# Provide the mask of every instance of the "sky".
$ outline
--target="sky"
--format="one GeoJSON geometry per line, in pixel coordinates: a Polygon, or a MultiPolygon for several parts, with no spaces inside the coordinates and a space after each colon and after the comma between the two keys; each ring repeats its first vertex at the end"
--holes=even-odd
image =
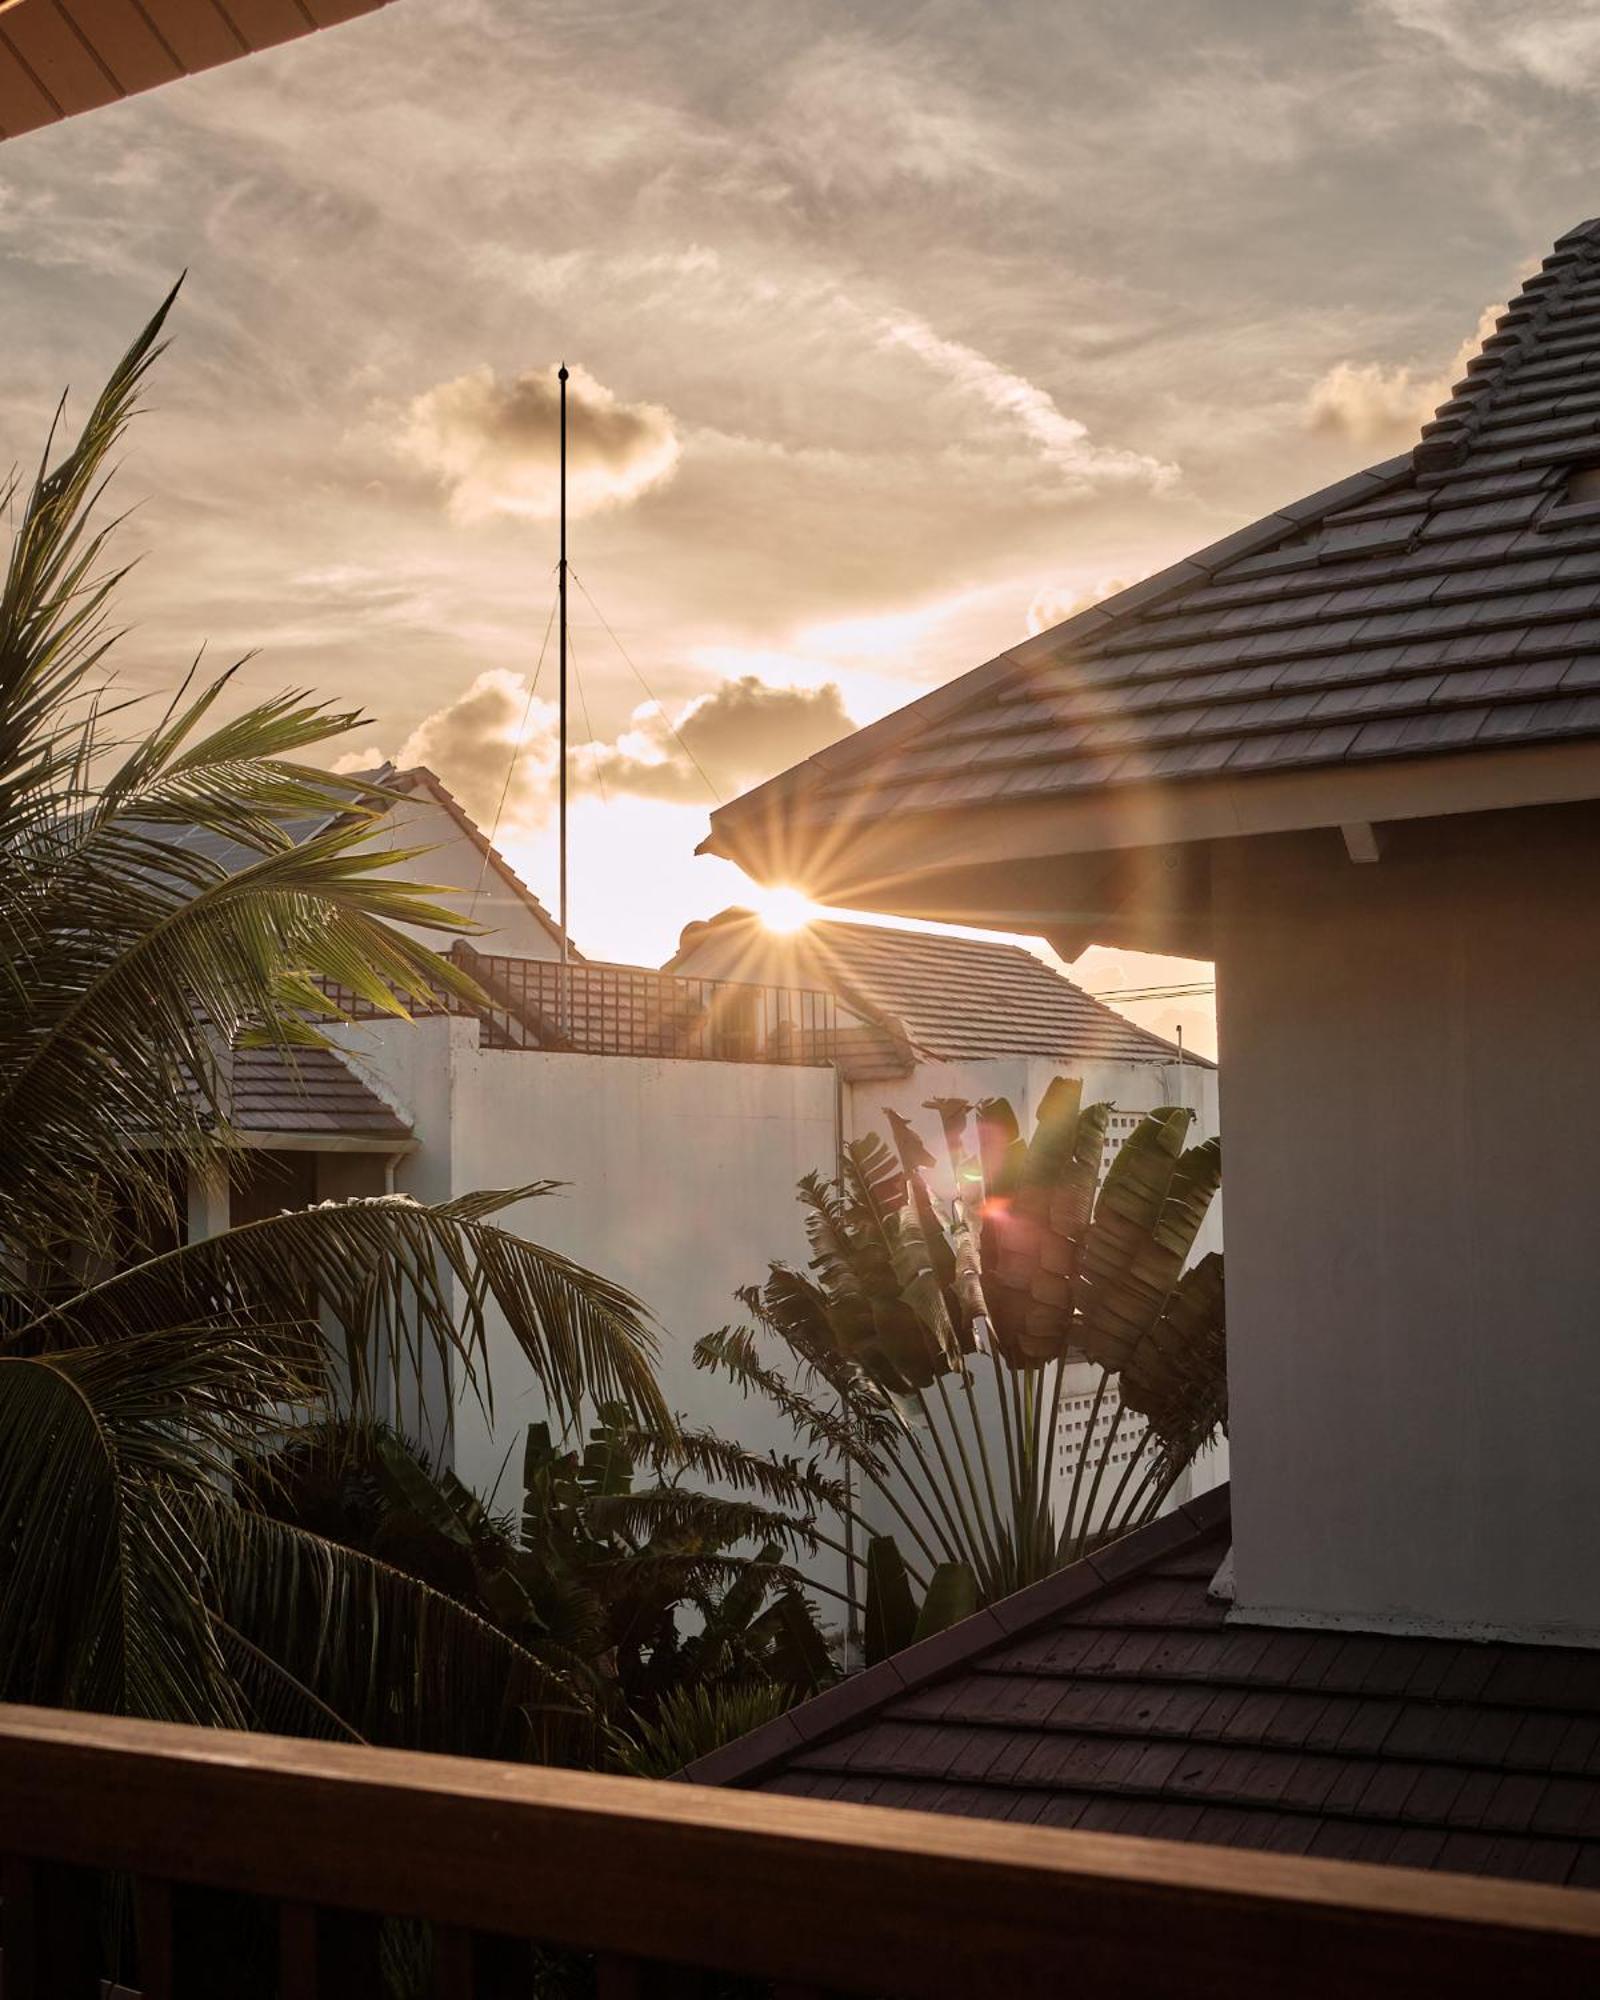
{"type": "MultiPolygon", "coordinates": [[[[219,667],[248,652],[251,693],[301,686],[367,712],[349,758],[430,762],[546,897],[553,900],[554,646],[533,685],[553,601],[555,366],[572,368],[573,936],[590,955],[659,963],[687,921],[749,896],[731,865],[692,854],[711,806],[1124,583],[1407,443],[1458,368],[1463,345],[1560,232],[1600,209],[1600,17],[1587,0],[1086,0],[746,1],[740,8],[557,0],[397,0],[377,14],[0,148],[0,433],[8,458],[31,459],[63,387],[81,404],[179,270],[188,271],[165,356],[118,482],[133,555],[118,673],[131,688],[165,690],[201,649],[219,667]]],[[[1076,969],[1095,990],[1205,980],[1206,968],[1096,949],[1076,969]]],[[[1130,1008],[1148,1024],[1215,1046],[1204,994],[1130,1008]]]]}

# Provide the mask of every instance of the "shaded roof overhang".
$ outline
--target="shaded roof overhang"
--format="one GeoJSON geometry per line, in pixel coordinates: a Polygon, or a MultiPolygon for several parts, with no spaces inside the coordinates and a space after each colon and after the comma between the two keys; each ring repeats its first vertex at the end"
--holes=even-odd
{"type": "Polygon", "coordinates": [[[10,138],[376,10],[388,0],[0,0],[0,138],[10,138]]]}
{"type": "Polygon", "coordinates": [[[1207,955],[1211,864],[1220,843],[1263,838],[1343,839],[1353,861],[1377,858],[1383,825],[1600,798],[1600,501],[1570,479],[1600,471],[1600,220],[1569,231],[1526,283],[1414,450],[1287,506],[872,724],[717,811],[703,849],[829,904],[1044,935],[1069,959],[1092,941],[1207,955]]]}
{"type": "Polygon", "coordinates": [[[1210,863],[1218,842],[1390,824],[1450,815],[1579,802],[1600,796],[1600,741],[1582,741],[1166,785],[1111,787],[1072,798],[878,817],[813,817],[795,792],[762,800],[762,810],[719,832],[705,847],[735,861],[760,882],[795,885],[820,903],[1044,937],[1069,961],[1091,943],[1210,956],[1210,863]]]}
{"type": "Polygon", "coordinates": [[[317,1154],[365,1154],[397,1159],[415,1153],[422,1143],[414,1136],[399,1137],[360,1133],[262,1129],[229,1132],[226,1144],[228,1150],[287,1152],[305,1152],[317,1154]]]}

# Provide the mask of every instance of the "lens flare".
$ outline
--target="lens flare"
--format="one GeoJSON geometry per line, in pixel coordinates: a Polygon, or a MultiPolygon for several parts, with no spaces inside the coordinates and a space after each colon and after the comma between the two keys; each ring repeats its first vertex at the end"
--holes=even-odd
{"type": "Polygon", "coordinates": [[[765,928],[775,933],[786,934],[798,931],[820,913],[820,908],[799,890],[788,886],[777,886],[759,891],[756,898],[756,912],[765,928]]]}

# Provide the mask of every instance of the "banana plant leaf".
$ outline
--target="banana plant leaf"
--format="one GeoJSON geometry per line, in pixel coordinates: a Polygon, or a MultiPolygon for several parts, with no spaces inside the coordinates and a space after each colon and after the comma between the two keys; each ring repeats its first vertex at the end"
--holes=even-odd
{"type": "Polygon", "coordinates": [[[1214,1138],[1185,1152],[1183,1141],[1193,1114],[1174,1106],[1151,1114],[1129,1134],[1106,1177],[1084,1245],[1080,1310],[1081,1344],[1091,1359],[1112,1370],[1121,1370],[1138,1337],[1164,1312],[1221,1179],[1220,1142],[1214,1138]]]}
{"type": "Polygon", "coordinates": [[[932,1637],[975,1613],[980,1606],[980,1591],[977,1576],[969,1564],[947,1562],[939,1565],[933,1573],[913,1630],[913,1642],[932,1637]]]}
{"type": "Polygon", "coordinates": [[[911,1643],[917,1629],[917,1608],[910,1578],[894,1537],[889,1535],[873,1536],[868,1545],[864,1630],[866,1661],[869,1666],[888,1658],[911,1643]]]}
{"type": "Polygon", "coordinates": [[[1012,1193],[986,1203],[984,1278],[1000,1348],[1014,1366],[1037,1367],[1062,1358],[1073,1341],[1079,1274],[1095,1197],[1111,1106],[1102,1103],[1082,1108],[1080,1080],[1054,1079],[1042,1101],[1035,1133],[1011,1175],[1012,1193]]]}
{"type": "Polygon", "coordinates": [[[1170,1459],[1180,1462],[1227,1426],[1226,1334],[1223,1258],[1213,1251],[1181,1276],[1161,1316],[1134,1345],[1121,1374],[1121,1394],[1124,1405],[1145,1417],[1170,1459]]]}

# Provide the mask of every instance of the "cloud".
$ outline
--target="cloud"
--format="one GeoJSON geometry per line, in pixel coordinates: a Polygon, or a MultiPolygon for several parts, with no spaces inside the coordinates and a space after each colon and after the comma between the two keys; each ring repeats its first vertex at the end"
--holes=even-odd
{"type": "Polygon", "coordinates": [[[1033,636],[1050,629],[1078,613],[1119,593],[1141,580],[1146,571],[1135,575],[1104,576],[1088,584],[1046,584],[1036,591],[1029,605],[1027,616],[1028,634],[1033,636]]]}
{"type": "Polygon", "coordinates": [[[1305,408],[1306,427],[1311,431],[1340,435],[1362,445],[1401,444],[1415,441],[1421,427],[1448,398],[1504,311],[1503,303],[1484,307],[1474,333],[1460,345],[1447,369],[1436,372],[1372,362],[1340,362],[1324,373],[1311,388],[1305,408]]]}
{"type": "MultiPolygon", "coordinates": [[[[461,521],[479,520],[498,513],[548,520],[558,512],[559,386],[556,367],[503,380],[486,364],[422,393],[410,403],[401,447],[446,487],[451,511],[461,521]]],[[[569,508],[578,515],[625,503],[672,475],[682,451],[670,412],[655,404],[625,404],[580,366],[573,366],[568,385],[569,444],[568,453],[569,508]]]]}
{"type": "Polygon", "coordinates": [[[943,199],[968,203],[987,194],[986,181],[1004,193],[1021,181],[1029,153],[1017,134],[959,76],[959,66],[904,37],[886,41],[860,30],[817,40],[777,74],[775,99],[763,123],[776,160],[786,175],[825,194],[856,202],[921,187],[937,190],[943,199]]]}
{"type": "MultiPolygon", "coordinates": [[[[692,700],[672,713],[654,700],[637,708],[616,739],[573,744],[568,778],[574,793],[614,794],[710,806],[713,792],[727,798],[848,734],[855,726],[836,683],[812,687],[773,685],[747,674],[692,700]]],[[[426,764],[455,792],[470,813],[484,824],[533,831],[545,825],[554,809],[559,777],[559,718],[554,703],[531,697],[525,676],[494,668],[478,675],[461,695],[425,718],[404,742],[395,761],[402,768],[426,764]]],[[[351,753],[337,768],[362,770],[382,761],[382,751],[371,748],[351,753]]]]}
{"type": "Polygon", "coordinates": [[[1600,17],[1591,0],[1381,0],[1385,9],[1400,26],[1434,38],[1464,67],[1482,74],[1521,74],[1553,90],[1582,95],[1600,83],[1600,17]]]}
{"type": "Polygon", "coordinates": [[[388,761],[387,752],[374,743],[363,748],[345,752],[336,757],[330,769],[337,774],[344,775],[373,772],[388,761]]]}
{"type": "Polygon", "coordinates": [[[1178,469],[1140,453],[1094,444],[1084,423],[1062,412],[1047,391],[1020,375],[1003,368],[976,349],[939,336],[927,323],[911,317],[883,321],[878,337],[885,348],[905,348],[960,391],[1010,422],[1026,436],[1052,468],[1081,488],[1110,483],[1165,490],[1177,481],[1178,469]]]}
{"type": "Polygon", "coordinates": [[[479,674],[458,698],[426,717],[404,742],[396,760],[401,769],[426,764],[456,793],[469,813],[487,828],[501,818],[507,824],[539,825],[546,817],[557,786],[558,718],[554,704],[531,698],[525,676],[498,667],[479,674]]]}
{"type": "Polygon", "coordinates": [[[1448,385],[1440,376],[1422,375],[1404,366],[1388,367],[1376,362],[1363,363],[1339,362],[1314,383],[1307,402],[1306,421],[1309,430],[1344,436],[1364,445],[1412,438],[1448,394],[1448,385]]]}
{"type": "Polygon", "coordinates": [[[682,709],[670,725],[662,705],[653,702],[635,712],[632,725],[601,758],[606,782],[643,796],[705,800],[708,779],[726,798],[834,743],[855,728],[837,683],[811,687],[771,685],[750,674],[728,682],[682,709]]]}

